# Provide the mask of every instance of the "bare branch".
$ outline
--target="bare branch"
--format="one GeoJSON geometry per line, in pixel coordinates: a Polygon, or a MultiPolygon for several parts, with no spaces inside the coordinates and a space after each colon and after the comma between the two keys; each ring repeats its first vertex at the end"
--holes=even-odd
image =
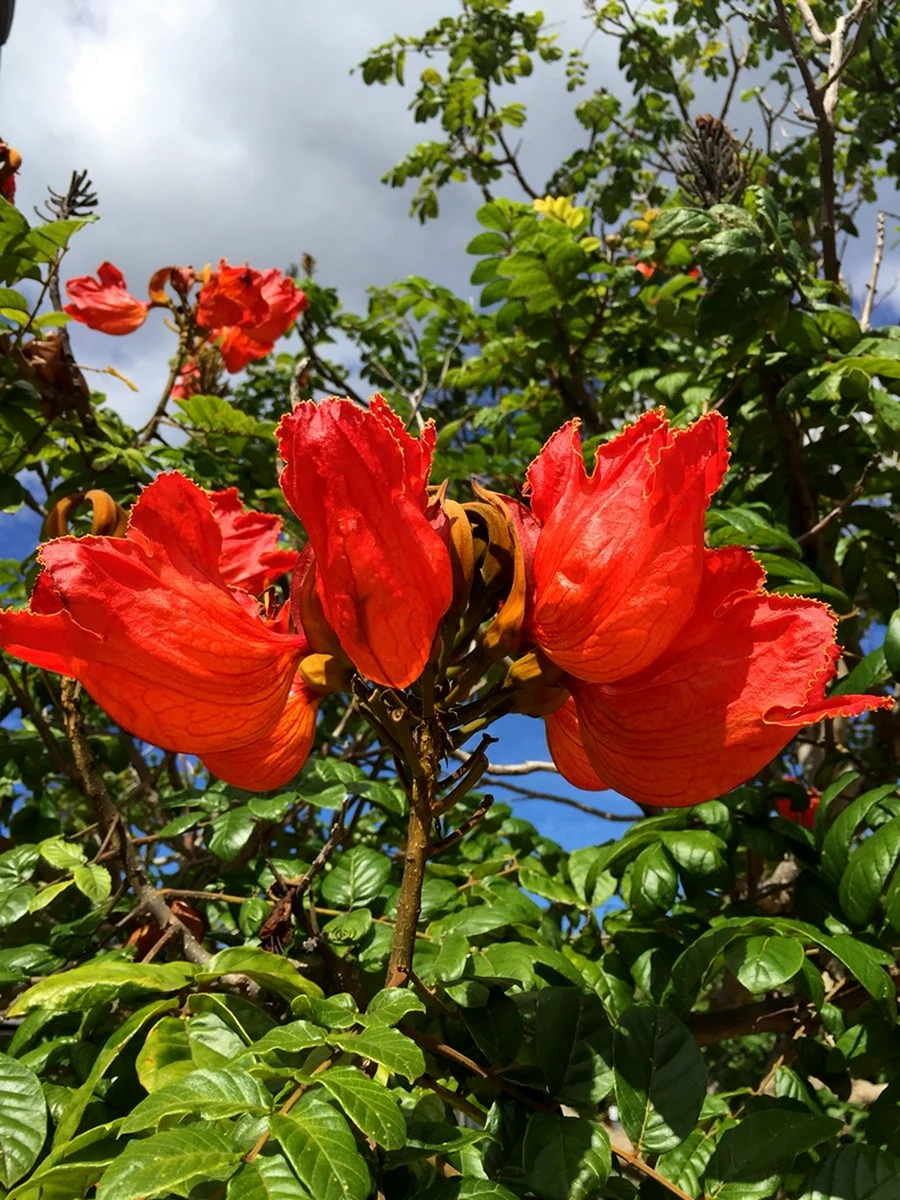
{"type": "Polygon", "coordinates": [[[879,211],[877,215],[875,247],[870,278],[866,286],[866,294],[859,321],[861,330],[865,332],[869,328],[877,289],[879,275],[884,255],[885,245],[886,215],[884,211],[879,211]]]}

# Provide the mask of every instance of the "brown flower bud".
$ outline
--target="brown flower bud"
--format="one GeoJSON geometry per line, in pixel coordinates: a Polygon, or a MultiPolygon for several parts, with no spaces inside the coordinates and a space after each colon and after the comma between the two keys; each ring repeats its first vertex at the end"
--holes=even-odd
{"type": "Polygon", "coordinates": [[[99,489],[92,489],[85,493],[75,493],[58,501],[49,512],[44,522],[44,537],[48,539],[66,536],[70,530],[70,519],[75,510],[86,501],[91,505],[92,510],[91,535],[99,536],[124,537],[127,529],[128,513],[107,493],[99,489]]]}

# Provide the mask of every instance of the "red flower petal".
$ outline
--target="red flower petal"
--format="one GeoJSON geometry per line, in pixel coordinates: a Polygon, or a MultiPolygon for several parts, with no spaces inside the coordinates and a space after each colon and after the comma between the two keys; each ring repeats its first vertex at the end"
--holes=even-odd
{"type": "Polygon", "coordinates": [[[274,347],[274,343],[265,343],[257,340],[237,325],[215,330],[216,335],[222,338],[217,344],[227,370],[232,374],[242,370],[251,362],[266,357],[274,347]]]}
{"type": "Polygon", "coordinates": [[[204,755],[245,747],[274,729],[282,715],[299,661],[308,648],[304,636],[276,632],[252,612],[248,595],[229,589],[219,569],[222,540],[207,494],[181,475],[163,475],[146,488],[134,508],[126,538],[61,538],[43,545],[40,554],[44,570],[35,589],[31,612],[0,612],[0,644],[11,653],[36,665],[78,678],[100,706],[134,735],[167,749],[204,755]]]}
{"type": "Polygon", "coordinates": [[[301,311],[307,307],[308,301],[306,295],[289,276],[283,276],[277,268],[261,273],[260,293],[267,305],[267,312],[263,320],[248,330],[257,341],[273,343],[285,334],[301,311]]]}
{"type": "Polygon", "coordinates": [[[575,703],[570,697],[562,707],[544,717],[548,746],[552,758],[563,777],[575,787],[585,790],[608,790],[609,786],[598,776],[588,759],[581,736],[575,703]]]}
{"type": "Polygon", "coordinates": [[[131,333],[142,325],[150,308],[149,304],[138,300],[128,292],[124,277],[119,269],[109,262],[103,262],[98,269],[98,279],[88,276],[72,278],[66,282],[66,292],[72,302],[63,308],[67,314],[92,329],[112,335],[121,336],[131,333]]]}
{"type": "Polygon", "coordinates": [[[290,781],[302,767],[308,757],[314,737],[319,697],[299,681],[294,684],[280,718],[274,729],[243,748],[203,754],[203,762],[210,771],[234,786],[251,791],[263,791],[282,786],[290,781]]]}
{"type": "Polygon", "coordinates": [[[708,414],[684,431],[670,432],[663,414],[654,410],[598,450],[594,473],[587,475],[574,421],[553,436],[527,472],[533,512],[543,526],[534,559],[535,606],[532,631],[535,641],[556,664],[580,679],[598,683],[619,680],[645,668],[667,648],[694,607],[703,568],[704,512],[727,467],[726,426],[719,414],[708,414]]]}
{"type": "Polygon", "coordinates": [[[282,528],[281,518],[275,515],[245,510],[236,487],[210,494],[212,511],[219,524],[222,537],[222,550],[219,565],[223,581],[230,586],[243,589],[257,597],[273,582],[296,567],[299,556],[298,552],[278,547],[278,541],[282,528]]]}
{"type": "Polygon", "coordinates": [[[694,612],[667,653],[640,674],[613,684],[593,685],[572,681],[584,745],[592,765],[615,789],[637,801],[653,805],[693,805],[726,792],[755,774],[790,742],[798,726],[813,723],[825,715],[852,715],[893,703],[888,697],[843,696],[823,701],[824,688],[834,671],[834,617],[824,605],[807,599],[766,594],[758,590],[761,572],[747,551],[735,547],[706,552],[704,581],[694,612]]]}
{"type": "Polygon", "coordinates": [[[217,271],[213,272],[199,293],[198,301],[197,322],[205,329],[216,330],[226,326],[257,323],[265,319],[268,311],[268,305],[261,291],[261,273],[247,266],[231,266],[222,258],[217,271]]]}
{"type": "Polygon", "coordinates": [[[280,483],[291,507],[305,525],[317,564],[317,590],[327,619],[355,666],[373,682],[404,688],[421,674],[440,622],[452,600],[452,575],[448,548],[424,513],[430,502],[425,488],[435,435],[428,428],[419,440],[407,433],[379,396],[367,413],[348,400],[330,399],[319,404],[304,402],[282,420],[278,430],[280,452],[286,463],[280,483]]]}

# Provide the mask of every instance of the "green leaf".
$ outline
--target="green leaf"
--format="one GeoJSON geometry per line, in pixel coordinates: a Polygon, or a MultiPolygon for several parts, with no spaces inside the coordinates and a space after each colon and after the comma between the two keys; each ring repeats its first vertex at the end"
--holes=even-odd
{"type": "Polygon", "coordinates": [[[305,1020],[296,1020],[274,1028],[253,1044],[245,1053],[259,1055],[273,1051],[281,1051],[289,1053],[302,1053],[314,1047],[325,1043],[325,1036],[321,1029],[305,1020]]]}
{"type": "Polygon", "coordinates": [[[0,927],[13,924],[28,912],[36,894],[34,887],[29,884],[22,885],[10,885],[0,888],[0,927]]]}
{"type": "Polygon", "coordinates": [[[9,1010],[10,1016],[21,1016],[37,1008],[45,1008],[54,1012],[78,1011],[110,1004],[114,1001],[124,1004],[150,993],[167,993],[181,991],[192,982],[196,968],[188,963],[159,964],[108,960],[87,964],[42,980],[18,997],[9,1010]]]}
{"type": "Polygon", "coordinates": [[[226,1134],[200,1125],[182,1129],[174,1129],[130,1142],[120,1156],[112,1162],[104,1173],[97,1191],[97,1200],[156,1200],[172,1193],[186,1197],[195,1185],[212,1181],[227,1181],[235,1171],[241,1159],[241,1151],[226,1134]]]}
{"type": "Polygon", "coordinates": [[[515,1059],[522,1043],[523,1025],[518,1007],[512,999],[501,992],[494,991],[485,1005],[464,1009],[460,1014],[469,1033],[487,1061],[497,1067],[505,1066],[515,1059]]]}
{"type": "Polygon", "coordinates": [[[30,1068],[0,1052],[0,1186],[10,1188],[32,1168],[43,1145],[47,1128],[47,1107],[39,1079],[30,1068]]]}
{"type": "Polygon", "coordinates": [[[204,840],[210,852],[223,861],[233,861],[250,837],[255,826],[254,817],[247,806],[242,806],[213,818],[205,835],[204,840]]]}
{"type": "Polygon", "coordinates": [[[527,1187],[542,1200],[587,1200],[600,1194],[611,1168],[611,1150],[608,1136],[603,1128],[580,1117],[565,1117],[552,1114],[536,1113],[529,1118],[523,1143],[522,1158],[527,1187]]]}
{"type": "Polygon", "coordinates": [[[322,895],[332,905],[342,908],[352,908],[366,905],[380,895],[391,874],[391,862],[386,856],[368,847],[355,846],[337,860],[333,870],[327,875],[322,884],[322,895]]]}
{"type": "Polygon", "coordinates": [[[655,843],[642,850],[635,861],[632,870],[630,900],[631,906],[640,919],[649,919],[667,911],[674,901],[678,884],[677,874],[671,858],[662,843],[655,843]]]}
{"type": "Polygon", "coordinates": [[[352,943],[361,940],[372,929],[373,920],[371,912],[368,908],[359,908],[340,915],[329,921],[322,929],[323,934],[329,942],[340,943],[352,943]]]}
{"type": "Polygon", "coordinates": [[[537,993],[535,1011],[535,1053],[550,1095],[576,1108],[596,1104],[608,1094],[613,1084],[612,1059],[612,1031],[601,1001],[596,995],[565,987],[548,987],[537,993]]]}
{"type": "Polygon", "coordinates": [[[349,1029],[361,1021],[354,998],[348,993],[341,993],[325,998],[310,996],[301,996],[292,1001],[291,1007],[293,1013],[327,1029],[349,1029]]]}
{"type": "Polygon", "coordinates": [[[46,886],[32,896],[27,911],[34,912],[39,911],[48,905],[59,895],[75,883],[73,879],[67,879],[46,886]]]}
{"type": "Polygon", "coordinates": [[[896,792],[896,785],[888,784],[867,791],[858,797],[840,813],[829,827],[822,844],[821,861],[821,868],[826,879],[837,888],[849,860],[851,844],[855,830],[863,823],[869,811],[888,796],[896,792]]]}
{"type": "Polygon", "coordinates": [[[196,1069],[181,1080],[163,1085],[139,1103],[124,1120],[121,1129],[123,1135],[156,1128],[165,1116],[192,1114],[208,1121],[249,1113],[264,1113],[271,1110],[272,1096],[258,1081],[245,1072],[228,1068],[216,1070],[196,1069]]]}
{"type": "Polygon", "coordinates": [[[285,1158],[281,1154],[267,1155],[256,1157],[253,1162],[242,1165],[239,1171],[229,1181],[226,1200],[311,1200],[310,1195],[297,1179],[285,1158]]]}
{"type": "Polygon", "coordinates": [[[70,870],[86,862],[86,855],[80,846],[65,841],[60,837],[53,837],[42,842],[39,846],[40,855],[52,866],[61,870],[70,870]]]}
{"type": "Polygon", "coordinates": [[[130,1015],[113,1033],[107,1040],[92,1064],[90,1072],[86,1080],[69,1099],[58,1123],[54,1137],[54,1147],[57,1151],[76,1134],[86,1108],[94,1097],[95,1090],[108,1069],[116,1060],[133,1037],[158,1015],[172,1006],[169,1000],[161,1000],[145,1006],[130,1015]]]}
{"type": "Polygon", "coordinates": [[[146,1039],[137,1056],[135,1065],[138,1081],[147,1092],[152,1093],[167,1085],[180,1081],[194,1071],[196,1067],[186,1021],[178,1017],[161,1017],[149,1032],[146,1039]]]}
{"type": "Polygon", "coordinates": [[[226,949],[213,956],[197,973],[197,983],[208,983],[223,975],[242,974],[252,979],[262,987],[289,1001],[301,994],[322,997],[322,992],[318,985],[307,979],[284,957],[270,953],[259,948],[246,946],[226,949]]]}
{"type": "Polygon", "coordinates": [[[270,1119],[270,1133],[280,1144],[293,1170],[316,1200],[367,1200],[371,1183],[368,1170],[345,1119],[335,1109],[312,1094],[306,1094],[287,1116],[276,1116],[270,1119]]]}
{"type": "Polygon", "coordinates": [[[841,905],[851,922],[858,925],[865,925],[872,919],[877,910],[882,890],[900,858],[900,816],[896,816],[866,837],[850,856],[848,865],[841,879],[839,891],[841,905]]]}
{"type": "Polygon", "coordinates": [[[636,1005],[626,1010],[615,1030],[613,1043],[616,1097],[623,1127],[638,1153],[661,1153],[681,1143],[695,1127],[706,1093],[706,1071],[700,1051],[687,1028],[667,1010],[650,1005],[636,1005]]]}
{"type": "Polygon", "coordinates": [[[761,935],[751,937],[731,948],[727,955],[728,962],[741,984],[754,994],[764,993],[782,986],[802,969],[805,958],[802,941],[794,938],[776,935],[761,935]]]}
{"type": "Polygon", "coordinates": [[[895,680],[900,681],[900,610],[896,610],[891,616],[887,626],[883,647],[886,666],[895,680]]]}
{"type": "Polygon", "coordinates": [[[782,1175],[799,1154],[837,1135],[843,1122],[827,1117],[780,1108],[775,1111],[752,1112],[739,1123],[726,1130],[719,1139],[706,1171],[705,1188],[710,1200],[750,1200],[754,1197],[766,1197],[776,1191],[782,1175]]]}
{"type": "Polygon", "coordinates": [[[387,1150],[398,1150],[404,1146],[406,1138],[406,1124],[393,1093],[381,1084],[369,1078],[357,1069],[349,1067],[333,1067],[319,1078],[319,1082],[336,1100],[346,1115],[363,1134],[387,1150]]]}
{"type": "Polygon", "coordinates": [[[109,898],[111,891],[111,877],[105,867],[95,864],[75,868],[73,875],[74,884],[93,904],[100,904],[109,898]]]}
{"type": "Polygon", "coordinates": [[[392,1026],[402,1020],[411,1012],[425,1012],[426,1007],[423,1001],[412,991],[399,988],[387,988],[375,994],[369,1002],[366,1009],[365,1020],[367,1024],[375,1023],[392,1026]]]}
{"type": "Polygon", "coordinates": [[[371,1026],[362,1032],[354,1034],[350,1033],[331,1034],[329,1040],[347,1051],[363,1059],[369,1058],[391,1072],[404,1076],[411,1084],[425,1072],[424,1054],[417,1045],[397,1030],[381,1026],[371,1026]]]}
{"type": "Polygon", "coordinates": [[[466,247],[466,253],[472,255],[492,255],[504,252],[507,247],[507,238],[498,232],[483,232],[475,236],[466,247]]]}
{"type": "Polygon", "coordinates": [[[691,1133],[684,1142],[659,1157],[656,1164],[657,1171],[674,1184],[693,1197],[700,1196],[700,1181],[715,1147],[714,1139],[700,1128],[691,1133]]]}
{"type": "Polygon", "coordinates": [[[196,395],[189,398],[181,398],[177,402],[182,412],[181,420],[184,424],[202,432],[229,435],[264,437],[271,435],[272,423],[258,420],[235,407],[222,397],[213,395],[196,395]]]}
{"type": "Polygon", "coordinates": [[[858,1144],[840,1146],[815,1168],[807,1180],[797,1200],[897,1200],[900,1194],[900,1160],[869,1145],[858,1144]]]}

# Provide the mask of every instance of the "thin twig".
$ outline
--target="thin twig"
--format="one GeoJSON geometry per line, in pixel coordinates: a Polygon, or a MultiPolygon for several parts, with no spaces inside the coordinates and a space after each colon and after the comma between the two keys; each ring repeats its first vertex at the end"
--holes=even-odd
{"type": "Polygon", "coordinates": [[[60,700],[67,734],[72,750],[80,787],[94,808],[97,822],[105,832],[115,828],[120,866],[140,907],[147,908],[162,931],[173,925],[181,937],[185,957],[191,962],[202,965],[212,957],[171,910],[160,893],[148,883],[141,860],[132,842],[126,823],[118,810],[103,781],[88,743],[83,714],[80,705],[80,683],[66,677],[61,683],[60,700]]]}
{"type": "Polygon", "coordinates": [[[885,248],[886,213],[879,210],[876,221],[876,238],[870,278],[866,286],[866,294],[859,320],[860,328],[864,332],[869,328],[873,311],[879,276],[885,248]]]}

